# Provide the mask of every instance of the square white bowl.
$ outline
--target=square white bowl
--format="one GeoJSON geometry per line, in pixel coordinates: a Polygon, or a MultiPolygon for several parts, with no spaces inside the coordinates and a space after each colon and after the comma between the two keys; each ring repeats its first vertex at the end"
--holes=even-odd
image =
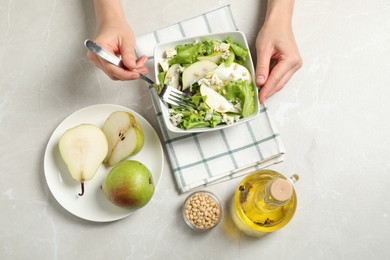
{"type": "MultiPolygon", "coordinates": [[[[160,83],[158,79],[159,69],[159,61],[164,58],[165,51],[169,48],[175,48],[176,45],[190,44],[196,41],[196,40],[201,41],[205,39],[225,40],[229,35],[233,42],[235,42],[248,49],[248,56],[244,65],[248,69],[251,74],[253,83],[255,80],[255,71],[248,44],[245,36],[242,32],[238,31],[233,31],[231,32],[217,33],[202,35],[194,37],[190,37],[170,42],[161,43],[156,45],[154,52],[154,63],[155,79],[157,83],[160,83]]],[[[258,99],[255,99],[258,101],[254,104],[256,105],[255,112],[250,116],[243,118],[232,124],[221,124],[214,127],[194,128],[185,130],[175,126],[171,123],[168,108],[164,102],[160,100],[160,104],[165,125],[169,131],[177,133],[198,133],[207,132],[224,129],[229,127],[233,127],[237,125],[255,119],[259,114],[259,107],[260,105],[258,99]]],[[[258,92],[256,85],[254,83],[254,93],[258,92]]]]}

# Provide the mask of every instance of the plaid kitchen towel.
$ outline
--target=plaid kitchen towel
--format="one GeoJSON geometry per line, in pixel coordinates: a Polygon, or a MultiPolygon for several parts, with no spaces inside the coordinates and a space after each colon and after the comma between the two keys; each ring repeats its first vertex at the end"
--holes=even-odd
{"type": "MultiPolygon", "coordinates": [[[[172,169],[179,191],[183,193],[198,188],[244,175],[252,171],[283,161],[283,155],[285,151],[282,141],[270,117],[267,107],[261,105],[259,116],[248,122],[229,128],[205,133],[193,134],[179,134],[170,132],[165,126],[162,116],[159,99],[153,89],[151,95],[172,169]]],[[[159,43],[178,40],[184,37],[196,36],[211,33],[233,31],[238,30],[232,14],[230,4],[203,14],[137,37],[137,44],[136,51],[138,55],[148,55],[149,61],[153,60],[154,46],[159,43]]],[[[151,62],[148,64],[150,73],[154,73],[151,62]]]]}

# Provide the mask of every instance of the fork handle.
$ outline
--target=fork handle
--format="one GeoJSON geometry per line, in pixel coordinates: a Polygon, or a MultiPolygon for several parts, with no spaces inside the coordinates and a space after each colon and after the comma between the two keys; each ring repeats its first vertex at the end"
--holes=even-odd
{"type": "Polygon", "coordinates": [[[133,70],[133,71],[138,73],[140,77],[140,79],[141,79],[152,85],[156,84],[155,83],[155,82],[146,76],[142,73],[137,70],[133,70]]]}

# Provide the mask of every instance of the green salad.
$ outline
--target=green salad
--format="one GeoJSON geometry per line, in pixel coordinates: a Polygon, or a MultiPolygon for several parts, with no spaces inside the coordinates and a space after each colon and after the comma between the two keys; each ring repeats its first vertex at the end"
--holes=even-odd
{"type": "Polygon", "coordinates": [[[207,39],[177,46],[174,48],[165,49],[164,58],[159,61],[159,72],[158,77],[160,82],[174,87],[191,95],[193,101],[196,105],[198,109],[184,109],[170,105],[169,111],[170,119],[173,125],[182,129],[187,129],[205,127],[214,127],[221,124],[232,124],[236,122],[241,118],[247,117],[255,113],[257,98],[251,75],[248,69],[243,65],[248,57],[249,54],[248,49],[232,41],[230,37],[227,37],[223,40],[219,40],[207,39]]]}

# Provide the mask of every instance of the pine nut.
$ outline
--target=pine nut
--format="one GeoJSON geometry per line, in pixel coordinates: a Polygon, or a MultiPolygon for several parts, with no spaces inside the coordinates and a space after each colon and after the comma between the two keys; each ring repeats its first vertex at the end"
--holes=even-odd
{"type": "Polygon", "coordinates": [[[192,225],[197,229],[208,229],[213,227],[220,221],[221,215],[221,209],[218,201],[212,197],[212,196],[205,192],[196,192],[186,200],[185,204],[183,208],[185,213],[183,214],[188,221],[192,225]]]}

